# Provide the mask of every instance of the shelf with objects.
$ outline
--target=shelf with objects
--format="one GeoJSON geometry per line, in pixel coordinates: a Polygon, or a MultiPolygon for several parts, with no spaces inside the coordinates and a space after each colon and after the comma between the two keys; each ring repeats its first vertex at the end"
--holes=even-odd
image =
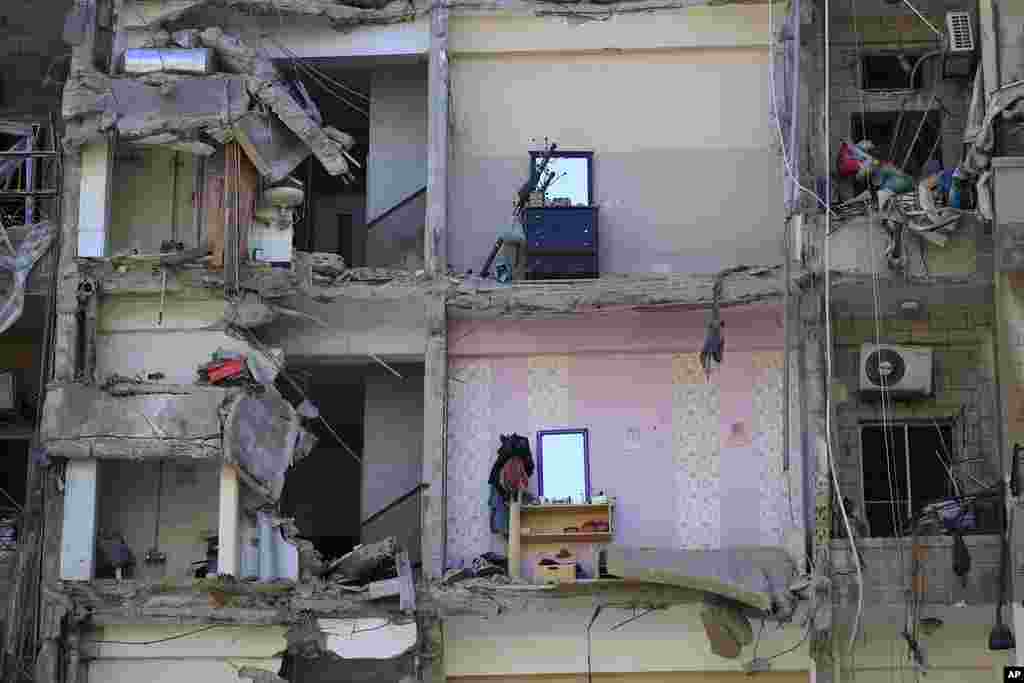
{"type": "Polygon", "coordinates": [[[507,525],[502,525],[508,548],[508,573],[512,579],[525,579],[536,583],[567,582],[598,577],[597,552],[600,546],[611,542],[614,534],[614,500],[600,492],[595,495],[591,493],[588,453],[588,429],[562,429],[537,432],[537,453],[536,468],[526,438],[516,434],[502,437],[503,443],[492,477],[508,495],[507,525]],[[530,491],[529,483],[535,472],[536,494],[530,491]]]}

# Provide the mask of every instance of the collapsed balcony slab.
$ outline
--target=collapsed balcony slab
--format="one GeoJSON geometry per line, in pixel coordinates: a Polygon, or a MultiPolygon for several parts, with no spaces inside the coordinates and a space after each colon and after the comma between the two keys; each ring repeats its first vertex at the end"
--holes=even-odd
{"type": "Polygon", "coordinates": [[[222,455],[221,407],[231,395],[230,390],[216,387],[184,386],[167,389],[167,393],[146,393],[123,396],[115,396],[94,386],[74,384],[51,386],[47,393],[41,427],[41,440],[53,456],[71,458],[183,458],[204,459],[217,458],[222,455]]]}
{"type": "Polygon", "coordinates": [[[167,79],[160,85],[151,85],[145,82],[128,78],[110,78],[97,73],[78,72],[71,74],[65,93],[63,113],[68,122],[65,144],[75,148],[114,128],[124,140],[141,140],[168,133],[182,136],[241,117],[249,110],[250,101],[245,78],[238,76],[217,76],[206,78],[187,77],[167,79]]]}

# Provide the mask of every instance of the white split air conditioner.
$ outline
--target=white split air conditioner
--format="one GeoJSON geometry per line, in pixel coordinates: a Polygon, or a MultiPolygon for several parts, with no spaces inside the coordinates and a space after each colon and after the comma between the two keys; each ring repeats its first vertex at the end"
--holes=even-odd
{"type": "Polygon", "coordinates": [[[930,396],[933,392],[933,352],[930,348],[867,344],[861,347],[859,370],[859,387],[862,392],[880,393],[884,388],[896,396],[930,396]]]}

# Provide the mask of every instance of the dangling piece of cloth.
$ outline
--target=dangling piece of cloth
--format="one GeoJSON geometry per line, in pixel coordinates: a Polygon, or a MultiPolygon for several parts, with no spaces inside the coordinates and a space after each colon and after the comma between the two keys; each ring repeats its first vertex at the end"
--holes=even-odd
{"type": "Polygon", "coordinates": [[[729,269],[720,272],[716,275],[713,286],[711,309],[704,342],[700,355],[700,361],[705,374],[706,381],[710,381],[712,363],[721,364],[724,352],[724,325],[720,315],[720,304],[725,276],[738,269],[729,269]]]}

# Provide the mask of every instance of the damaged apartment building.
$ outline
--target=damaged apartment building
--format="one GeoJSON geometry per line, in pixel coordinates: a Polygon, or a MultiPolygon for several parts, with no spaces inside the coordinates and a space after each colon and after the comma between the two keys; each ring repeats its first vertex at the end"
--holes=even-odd
{"type": "Polygon", "coordinates": [[[40,54],[0,102],[0,267],[7,277],[0,318],[0,387],[7,402],[0,533],[7,599],[1,652],[5,680],[67,683],[129,680],[276,681],[736,681],[754,675],[774,682],[916,675],[986,681],[1014,656],[1013,634],[1024,620],[1015,589],[1018,442],[1018,245],[1020,49],[1013,40],[1024,18],[995,0],[849,0],[428,3],[396,0],[73,0],[42,25],[28,6],[0,11],[0,38],[18,21],[40,54]]]}

